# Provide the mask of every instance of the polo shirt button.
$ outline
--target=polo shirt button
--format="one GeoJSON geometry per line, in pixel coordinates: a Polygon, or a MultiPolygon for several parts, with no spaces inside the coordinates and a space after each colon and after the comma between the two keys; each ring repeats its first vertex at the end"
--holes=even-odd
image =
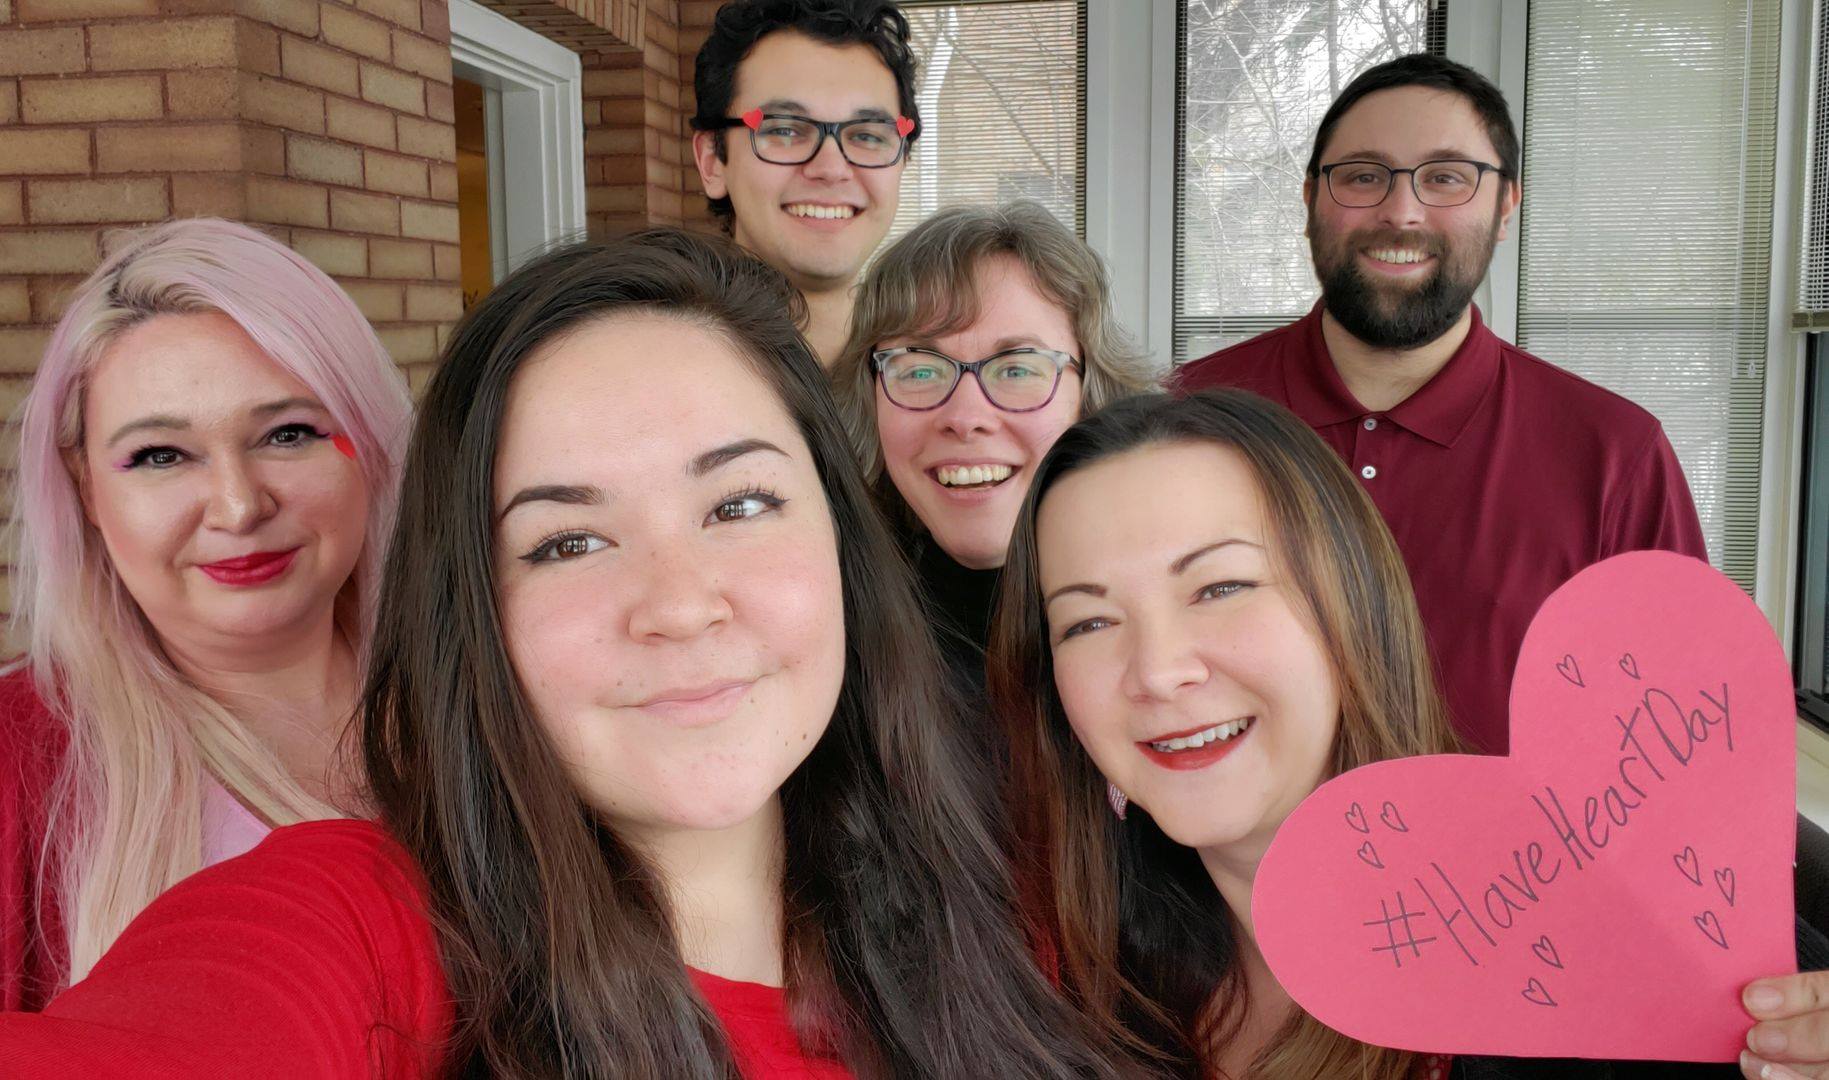
{"type": "Polygon", "coordinates": [[[1378,427],[1378,422],[1376,418],[1367,417],[1363,422],[1364,429],[1368,431],[1374,430],[1378,427]]]}
{"type": "Polygon", "coordinates": [[[1373,478],[1377,475],[1377,471],[1376,467],[1368,464],[1361,469],[1361,476],[1365,479],[1369,480],[1373,478]]]}

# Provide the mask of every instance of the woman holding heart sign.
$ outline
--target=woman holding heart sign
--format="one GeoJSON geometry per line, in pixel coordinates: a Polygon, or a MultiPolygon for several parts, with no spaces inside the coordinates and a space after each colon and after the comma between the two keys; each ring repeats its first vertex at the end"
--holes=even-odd
{"type": "MultiPolygon", "coordinates": [[[[1366,763],[1400,757],[1455,752],[1402,561],[1375,506],[1332,451],[1291,413],[1252,395],[1228,390],[1177,400],[1149,397],[1120,402],[1065,432],[1038,469],[1015,529],[991,645],[991,699],[1013,742],[1012,812],[1064,990],[1101,1026],[1126,1032],[1190,1076],[1288,1080],[1341,1076],[1391,1080],[1551,1077],[1608,1078],[1740,1075],[1735,1065],[1439,1057],[1364,1045],[1309,1018],[1279,984],[1255,945],[1251,904],[1255,871],[1279,825],[1325,780],[1366,763]]],[[[1404,829],[1397,807],[1366,804],[1354,829],[1404,829]]],[[[1814,1076],[1822,1061],[1782,1067],[1748,1058],[1746,1076],[1814,1076]]],[[[1801,974],[1759,984],[1798,999],[1814,984],[1801,974]]],[[[1802,1024],[1829,1024],[1822,997],[1802,1024]]]]}

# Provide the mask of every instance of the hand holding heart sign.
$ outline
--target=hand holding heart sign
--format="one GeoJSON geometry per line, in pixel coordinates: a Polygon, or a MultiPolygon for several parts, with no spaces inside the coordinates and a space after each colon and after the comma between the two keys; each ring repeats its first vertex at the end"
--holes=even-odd
{"type": "Polygon", "coordinates": [[[1751,979],[1793,969],[1794,701],[1784,653],[1758,608],[1732,582],[1696,559],[1641,551],[1616,557],[1576,575],[1544,603],[1524,640],[1511,692],[1511,757],[1432,756],[1379,762],[1341,775],[1319,787],[1284,823],[1258,869],[1251,905],[1260,947],[1282,986],[1317,1020],[1364,1042],[1433,1052],[1712,1061],[1735,1060],[1749,1024],[1739,994],[1751,979]]]}

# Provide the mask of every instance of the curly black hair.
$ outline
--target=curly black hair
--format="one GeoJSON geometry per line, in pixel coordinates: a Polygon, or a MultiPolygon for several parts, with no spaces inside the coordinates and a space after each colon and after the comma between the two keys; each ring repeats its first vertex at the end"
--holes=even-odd
{"type": "MultiPolygon", "coordinates": [[[[912,142],[920,133],[916,91],[918,62],[909,44],[909,23],[899,9],[887,0],[733,0],[718,10],[710,34],[697,55],[694,85],[697,110],[691,122],[696,130],[713,130],[719,159],[725,161],[726,145],[719,123],[728,116],[739,64],[765,35],[783,30],[793,30],[830,45],[866,44],[872,47],[897,80],[900,114],[917,123],[908,140],[912,142]]],[[[729,198],[707,198],[714,215],[728,223],[734,212],[729,198]]]]}

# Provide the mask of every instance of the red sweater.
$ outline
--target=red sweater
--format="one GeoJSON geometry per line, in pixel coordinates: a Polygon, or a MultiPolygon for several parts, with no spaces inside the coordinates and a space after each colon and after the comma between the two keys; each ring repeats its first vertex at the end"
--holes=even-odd
{"type": "MultiPolygon", "coordinates": [[[[0,1076],[11,1078],[98,1076],[126,1078],[282,1076],[301,1078],[424,1077],[444,1072],[439,1050],[453,1025],[453,1009],[426,907],[423,882],[406,852],[376,824],[326,820],[279,829],[251,853],[200,872],[168,891],[132,924],[86,980],[57,997],[40,1013],[0,1014],[0,1076]]],[[[722,1023],[745,1076],[846,1080],[851,1074],[837,1062],[808,1058],[789,1025],[783,991],[694,972],[697,986],[722,1023]]]]}
{"type": "Polygon", "coordinates": [[[23,669],[0,679],[0,1011],[42,1008],[64,965],[64,944],[56,904],[40,870],[49,789],[61,764],[66,740],[66,730],[46,711],[33,686],[29,670],[23,669]],[[45,925],[37,924],[41,904],[45,925]]]}

